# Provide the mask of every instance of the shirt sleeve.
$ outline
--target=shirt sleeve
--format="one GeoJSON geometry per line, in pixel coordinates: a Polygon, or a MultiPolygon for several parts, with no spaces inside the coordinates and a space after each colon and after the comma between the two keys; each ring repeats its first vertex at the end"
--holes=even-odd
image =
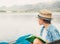
{"type": "Polygon", "coordinates": [[[47,40],[50,42],[52,42],[56,40],[59,40],[60,39],[60,35],[58,30],[57,29],[53,29],[55,30],[49,31],[48,32],[46,39],[47,40]]]}
{"type": "Polygon", "coordinates": [[[58,30],[56,28],[53,32],[52,30],[52,36],[54,41],[57,40],[59,40],[60,38],[60,34],[58,30]]]}

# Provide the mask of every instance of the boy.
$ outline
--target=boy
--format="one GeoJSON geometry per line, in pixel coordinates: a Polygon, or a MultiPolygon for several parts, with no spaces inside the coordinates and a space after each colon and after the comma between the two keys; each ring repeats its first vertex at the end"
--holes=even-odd
{"type": "MultiPolygon", "coordinates": [[[[46,10],[42,10],[39,12],[38,19],[39,25],[43,25],[42,29],[41,30],[40,35],[47,43],[52,42],[56,40],[59,40],[60,39],[60,35],[57,29],[56,30],[56,26],[55,28],[51,23],[52,17],[52,13],[50,11],[46,10]]],[[[33,43],[34,44],[43,44],[40,40],[36,38],[33,43]]]]}

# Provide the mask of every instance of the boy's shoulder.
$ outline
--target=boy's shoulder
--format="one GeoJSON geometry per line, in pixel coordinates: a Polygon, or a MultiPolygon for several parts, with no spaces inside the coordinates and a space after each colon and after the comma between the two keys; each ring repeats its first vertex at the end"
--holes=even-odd
{"type": "Polygon", "coordinates": [[[48,28],[48,31],[54,31],[58,30],[55,26],[51,24],[48,28]]]}

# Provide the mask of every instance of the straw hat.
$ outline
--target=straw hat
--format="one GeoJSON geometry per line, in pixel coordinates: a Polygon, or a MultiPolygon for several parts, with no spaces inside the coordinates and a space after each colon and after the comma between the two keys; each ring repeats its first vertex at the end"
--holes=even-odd
{"type": "Polygon", "coordinates": [[[51,19],[52,18],[52,14],[51,11],[49,11],[45,9],[40,11],[39,10],[39,14],[38,17],[46,19],[47,17],[47,19],[51,19]]]}

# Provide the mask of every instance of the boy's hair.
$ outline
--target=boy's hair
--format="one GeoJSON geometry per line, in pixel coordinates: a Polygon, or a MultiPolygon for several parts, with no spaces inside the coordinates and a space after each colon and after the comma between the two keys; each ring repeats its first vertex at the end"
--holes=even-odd
{"type": "Polygon", "coordinates": [[[44,22],[48,24],[51,24],[51,19],[49,20],[43,19],[44,22]]]}

